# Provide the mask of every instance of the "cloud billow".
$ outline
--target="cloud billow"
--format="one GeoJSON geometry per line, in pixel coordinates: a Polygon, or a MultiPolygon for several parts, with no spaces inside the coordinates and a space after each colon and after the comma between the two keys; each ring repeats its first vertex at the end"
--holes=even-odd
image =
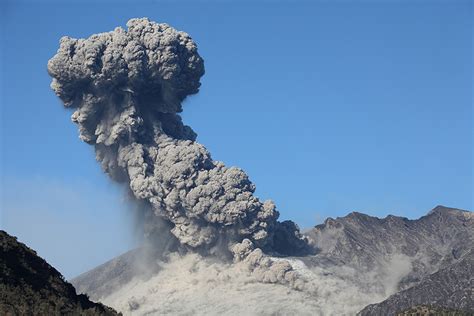
{"type": "MultiPolygon", "coordinates": [[[[184,125],[179,114],[182,110],[182,102],[186,97],[199,91],[200,79],[204,73],[204,63],[197,51],[197,46],[188,34],[177,31],[166,24],[160,24],[144,19],[130,19],[127,25],[128,29],[117,28],[112,32],[95,34],[86,39],[61,38],[59,51],[48,63],[48,71],[52,79],[51,87],[63,102],[65,107],[75,109],[71,119],[79,126],[80,139],[94,146],[97,160],[101,163],[103,169],[113,180],[127,184],[136,199],[147,204],[151,216],[164,221],[168,225],[156,225],[148,230],[169,230],[181,248],[208,254],[217,253],[232,254],[235,249],[260,248],[265,251],[283,254],[297,254],[308,250],[307,242],[300,234],[296,225],[291,222],[278,222],[279,213],[271,201],[262,202],[254,196],[255,186],[240,168],[226,167],[222,162],[213,161],[205,147],[195,141],[196,133],[188,126],[184,125]],[[247,247],[238,247],[242,242],[247,247]]],[[[148,226],[153,226],[153,221],[149,221],[148,226]]],[[[233,254],[237,258],[242,254],[233,254]]]]}

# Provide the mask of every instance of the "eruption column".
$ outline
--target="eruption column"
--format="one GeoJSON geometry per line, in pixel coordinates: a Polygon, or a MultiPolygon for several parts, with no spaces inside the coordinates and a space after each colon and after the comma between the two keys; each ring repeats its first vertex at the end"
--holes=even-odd
{"type": "MultiPolygon", "coordinates": [[[[188,34],[177,31],[166,24],[157,24],[144,18],[130,20],[127,24],[128,29],[117,28],[111,32],[92,35],[87,39],[61,38],[59,51],[48,63],[48,72],[53,79],[51,86],[66,108],[73,108],[72,121],[78,125],[81,139],[95,148],[96,157],[105,172],[115,181],[126,183],[137,200],[148,205],[152,216],[162,219],[182,247],[203,253],[212,253],[222,250],[228,253],[245,240],[243,245],[286,254],[293,254],[303,251],[307,245],[293,222],[277,222],[279,215],[271,201],[262,202],[253,195],[255,187],[241,169],[225,167],[221,162],[213,161],[208,151],[196,141],[196,134],[190,127],[183,124],[179,114],[182,110],[181,102],[188,96],[198,92],[204,69],[203,59],[198,54],[196,45],[188,34]]],[[[163,229],[163,225],[156,225],[155,230],[163,229]]]]}

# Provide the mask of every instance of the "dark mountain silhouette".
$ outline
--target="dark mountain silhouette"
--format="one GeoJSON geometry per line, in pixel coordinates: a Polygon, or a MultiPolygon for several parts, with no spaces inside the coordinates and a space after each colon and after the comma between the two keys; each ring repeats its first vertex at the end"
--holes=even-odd
{"type": "Polygon", "coordinates": [[[87,296],[83,294],[77,295],[73,286],[64,280],[63,276],[54,268],[36,254],[37,253],[2,230],[0,234],[0,315],[118,315],[114,310],[101,304],[90,301],[87,296]]]}

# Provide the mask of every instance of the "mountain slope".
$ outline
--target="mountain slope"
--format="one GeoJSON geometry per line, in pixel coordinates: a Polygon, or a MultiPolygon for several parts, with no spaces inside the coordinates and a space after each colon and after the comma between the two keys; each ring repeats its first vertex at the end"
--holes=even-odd
{"type": "Polygon", "coordinates": [[[437,315],[442,316],[472,316],[472,313],[458,310],[430,306],[424,305],[419,305],[410,308],[404,311],[398,313],[397,316],[433,316],[437,315]]]}
{"type": "Polygon", "coordinates": [[[461,259],[461,260],[426,277],[418,284],[408,289],[399,292],[391,296],[381,303],[369,305],[358,314],[362,316],[377,315],[395,315],[401,311],[417,305],[428,305],[456,309],[474,314],[474,277],[473,273],[474,269],[474,250],[472,250],[461,259]]]}
{"type": "Polygon", "coordinates": [[[388,261],[395,256],[402,258],[411,265],[411,272],[401,280],[398,286],[400,290],[408,288],[420,282],[424,277],[433,273],[456,262],[471,250],[474,240],[474,216],[472,212],[441,206],[437,206],[425,216],[415,220],[390,215],[382,219],[355,212],[341,218],[328,218],[322,225],[318,225],[307,233],[319,251],[318,256],[341,262],[345,265],[353,266],[360,271],[369,271],[388,261]]]}
{"type": "Polygon", "coordinates": [[[158,265],[152,264],[153,259],[151,250],[147,248],[138,248],[129,251],[98,266],[90,271],[86,272],[71,280],[72,283],[79,293],[86,293],[92,298],[97,299],[105,296],[117,290],[122,286],[130,281],[135,277],[146,279],[150,276],[158,271],[158,265]]]}
{"type": "Polygon", "coordinates": [[[4,231],[0,231],[0,315],[62,315],[66,314],[77,315],[118,315],[115,311],[99,303],[91,302],[86,295],[77,295],[73,286],[64,280],[63,276],[32,250],[4,231]]]}
{"type": "Polygon", "coordinates": [[[289,314],[328,315],[353,315],[369,304],[363,315],[390,315],[416,305],[429,305],[433,308],[441,307],[468,310],[473,308],[469,295],[469,276],[474,274],[472,263],[472,248],[474,236],[474,215],[468,211],[438,206],[423,217],[413,220],[390,215],[382,219],[359,213],[352,213],[344,217],[334,219],[330,218],[306,233],[318,251],[314,256],[277,258],[289,261],[296,270],[311,279],[309,290],[295,291],[280,285],[262,284],[248,278],[244,272],[235,274],[230,267],[217,262],[213,263],[211,258],[186,258],[157,264],[156,258],[146,258],[147,251],[140,249],[133,250],[75,278],[72,282],[80,292],[84,292],[122,311],[139,314],[149,312],[206,314],[218,311],[225,314],[236,314],[236,311],[252,307],[259,308],[258,314],[283,313],[284,308],[289,314]],[[376,308],[376,303],[385,302],[386,298],[392,301],[376,308]],[[409,296],[418,296],[419,300],[410,300],[409,296]],[[255,306],[251,305],[256,296],[255,306]]]}

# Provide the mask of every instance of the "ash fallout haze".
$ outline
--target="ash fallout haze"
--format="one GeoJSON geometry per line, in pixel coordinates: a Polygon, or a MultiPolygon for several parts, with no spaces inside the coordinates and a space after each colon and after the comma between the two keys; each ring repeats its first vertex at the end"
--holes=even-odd
{"type": "Polygon", "coordinates": [[[474,307],[468,293],[473,257],[473,210],[472,77],[472,3],[468,1],[288,3],[141,2],[49,2],[7,1],[1,5],[1,228],[18,237],[66,275],[77,290],[125,314],[218,314],[222,313],[269,314],[388,314],[432,301],[439,307],[469,311],[474,307]],[[67,111],[61,111],[55,93],[67,111]]]}

